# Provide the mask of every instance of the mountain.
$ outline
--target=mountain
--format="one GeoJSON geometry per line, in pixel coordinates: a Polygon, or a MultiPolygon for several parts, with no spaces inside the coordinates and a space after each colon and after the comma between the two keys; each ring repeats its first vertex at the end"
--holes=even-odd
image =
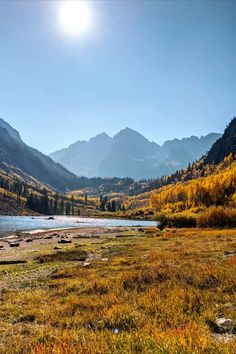
{"type": "MultiPolygon", "coordinates": [[[[163,187],[168,185],[189,181],[194,179],[199,180],[203,177],[207,177],[216,172],[225,168],[228,168],[231,164],[235,165],[236,161],[236,118],[234,117],[226,128],[223,134],[215,142],[206,154],[204,155],[194,163],[192,165],[185,169],[178,170],[168,176],[162,178],[149,181],[145,190],[145,191],[149,191],[163,187]]],[[[213,138],[211,135],[211,139],[213,138]]]]}
{"type": "Polygon", "coordinates": [[[221,134],[211,133],[209,135],[203,136],[199,138],[195,136],[192,136],[188,138],[170,140],[165,142],[162,147],[163,153],[166,157],[167,161],[169,161],[174,165],[181,165],[181,169],[185,165],[188,160],[188,163],[195,161],[205,154],[211,147],[221,136],[221,134]]]}
{"type": "Polygon", "coordinates": [[[129,128],[128,128],[122,130],[113,137],[111,148],[105,159],[102,160],[100,164],[97,172],[100,176],[105,177],[113,175],[114,176],[121,177],[128,176],[136,179],[140,179],[157,176],[157,170],[155,167],[156,160],[160,160],[160,147],[158,144],[150,142],[142,135],[135,131],[129,128]],[[154,171],[152,170],[154,165],[154,171]]]}
{"type": "Polygon", "coordinates": [[[112,139],[107,134],[103,133],[92,138],[88,141],[79,141],[71,145],[67,148],[57,151],[49,155],[51,158],[65,166],[71,171],[78,175],[90,177],[98,175],[97,171],[100,163],[106,156],[111,147],[112,143],[112,139]]]}
{"type": "Polygon", "coordinates": [[[16,167],[23,171],[25,173],[44,183],[49,185],[57,189],[62,190],[77,188],[78,184],[78,179],[75,175],[59,164],[54,162],[51,158],[28,146],[21,140],[20,134],[1,118],[0,123],[0,168],[9,172],[16,167]]]}
{"type": "Polygon", "coordinates": [[[227,156],[230,154],[236,155],[236,118],[234,117],[226,128],[224,133],[222,137],[216,141],[206,156],[204,160],[205,165],[206,164],[216,164],[220,162],[227,156]]]}
{"type": "Polygon", "coordinates": [[[0,119],[0,127],[7,130],[8,134],[14,139],[20,142],[22,142],[21,137],[18,131],[12,127],[5,121],[1,118],[0,119]]]}
{"type": "Polygon", "coordinates": [[[87,141],[79,141],[71,145],[67,148],[51,153],[50,157],[64,166],[77,175],[82,175],[88,177],[96,176],[107,177],[111,177],[116,176],[121,178],[128,176],[137,180],[149,178],[156,178],[165,175],[170,174],[178,169],[184,168],[190,163],[198,159],[209,150],[213,143],[221,136],[220,134],[212,133],[200,138],[193,136],[179,140],[177,139],[167,141],[161,146],[154,142],[151,142],[139,133],[129,128],[125,128],[119,132],[112,138],[103,133],[87,141]]]}
{"type": "MultiPolygon", "coordinates": [[[[228,206],[235,207],[236,183],[235,177],[236,175],[236,118],[233,118],[225,130],[223,135],[215,142],[208,152],[197,161],[185,169],[178,170],[168,176],[153,180],[147,181],[141,193],[131,197],[128,197],[125,203],[126,209],[147,208],[151,205],[151,207],[159,211],[164,210],[179,212],[189,209],[194,210],[199,210],[214,205],[228,206]]],[[[210,135],[210,139],[214,138],[210,135]]]]}
{"type": "MultiPolygon", "coordinates": [[[[135,190],[141,189],[141,185],[137,187],[133,180],[129,178],[119,179],[121,178],[108,178],[104,179],[99,177],[89,179],[85,177],[79,177],[75,175],[60,164],[55,162],[49,157],[43,154],[37,150],[25,144],[22,140],[19,133],[1,118],[0,123],[0,181],[2,172],[12,176],[16,175],[20,176],[22,181],[28,183],[35,179],[36,184],[45,184],[61,192],[73,190],[92,188],[98,194],[117,192],[128,194],[135,188],[135,190]]],[[[93,162],[95,165],[96,158],[103,154],[106,150],[110,139],[106,134],[102,134],[97,137],[90,140],[91,149],[85,158],[89,160],[89,156],[97,152],[93,158],[93,162]]],[[[86,142],[81,142],[80,146],[86,145],[86,142]]],[[[61,151],[57,154],[63,155],[61,151]]],[[[74,147],[76,151],[76,143],[74,147]]]]}

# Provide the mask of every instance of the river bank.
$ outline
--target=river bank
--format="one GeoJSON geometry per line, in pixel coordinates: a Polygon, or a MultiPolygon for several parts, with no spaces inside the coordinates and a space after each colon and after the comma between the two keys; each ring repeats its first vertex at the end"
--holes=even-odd
{"type": "Polygon", "coordinates": [[[125,232],[133,232],[143,228],[111,227],[105,228],[105,227],[82,227],[77,229],[73,228],[69,228],[48,230],[35,230],[28,232],[16,232],[11,235],[7,234],[0,238],[0,262],[11,261],[13,263],[20,260],[33,260],[36,254],[43,254],[46,252],[52,252],[56,250],[65,249],[67,245],[72,246],[76,246],[76,244],[82,240],[90,240],[99,239],[100,236],[106,237],[116,234],[116,236],[125,232]]]}

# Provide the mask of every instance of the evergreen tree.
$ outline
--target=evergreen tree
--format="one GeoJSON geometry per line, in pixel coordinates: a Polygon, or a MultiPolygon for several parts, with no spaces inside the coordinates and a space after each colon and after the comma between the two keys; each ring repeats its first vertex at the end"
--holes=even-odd
{"type": "Polygon", "coordinates": [[[66,204],[66,215],[71,215],[71,205],[68,201],[66,204]]]}
{"type": "Polygon", "coordinates": [[[61,198],[60,205],[60,215],[64,215],[64,208],[65,208],[64,204],[64,200],[62,199],[61,198]]]}
{"type": "Polygon", "coordinates": [[[111,202],[111,210],[112,212],[116,212],[116,202],[117,201],[113,200],[111,202]]]}
{"type": "Polygon", "coordinates": [[[111,205],[110,201],[108,201],[107,206],[108,213],[109,212],[113,211],[111,209],[111,205]]]}

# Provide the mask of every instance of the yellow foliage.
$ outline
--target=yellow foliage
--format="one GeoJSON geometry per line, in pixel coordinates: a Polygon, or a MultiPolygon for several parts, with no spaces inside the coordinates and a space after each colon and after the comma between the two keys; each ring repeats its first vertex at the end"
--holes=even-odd
{"type": "Polygon", "coordinates": [[[229,166],[228,161],[224,161],[218,168],[216,172],[208,176],[180,183],[168,185],[157,190],[151,195],[150,202],[151,207],[159,211],[162,210],[168,210],[172,212],[179,212],[187,209],[203,207],[204,208],[213,205],[229,205],[236,206],[236,162],[232,162],[229,166]],[[226,164],[226,168],[222,169],[226,164]]]}

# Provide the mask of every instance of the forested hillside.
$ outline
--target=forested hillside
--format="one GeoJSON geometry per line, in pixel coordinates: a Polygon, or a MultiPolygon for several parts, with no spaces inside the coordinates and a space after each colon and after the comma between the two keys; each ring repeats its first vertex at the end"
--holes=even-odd
{"type": "Polygon", "coordinates": [[[214,205],[219,206],[219,205],[236,207],[236,159],[235,155],[236,149],[236,118],[233,118],[229,125],[227,126],[223,135],[212,147],[209,152],[198,161],[190,166],[186,169],[177,171],[173,174],[159,179],[150,181],[146,186],[146,192],[137,196],[130,197],[126,199],[125,204],[127,209],[144,208],[144,209],[149,207],[153,210],[159,211],[176,212],[187,210],[199,211],[207,207],[214,205]]]}
{"type": "Polygon", "coordinates": [[[72,195],[70,196],[58,193],[47,186],[39,182],[33,178],[22,173],[22,171],[15,169],[13,174],[0,169],[0,215],[25,215],[34,213],[38,213],[48,215],[89,215],[89,213],[93,213],[96,207],[93,203],[89,202],[83,198],[77,198],[72,195]]]}
{"type": "MultiPolygon", "coordinates": [[[[235,159],[232,154],[231,154],[220,163],[212,174],[185,182],[180,182],[176,184],[171,184],[161,188],[152,194],[150,199],[151,207],[158,211],[164,210],[174,212],[179,212],[184,210],[191,209],[196,211],[213,205],[236,206],[236,164],[235,159]]],[[[211,168],[209,165],[209,172],[211,168]]]]}

